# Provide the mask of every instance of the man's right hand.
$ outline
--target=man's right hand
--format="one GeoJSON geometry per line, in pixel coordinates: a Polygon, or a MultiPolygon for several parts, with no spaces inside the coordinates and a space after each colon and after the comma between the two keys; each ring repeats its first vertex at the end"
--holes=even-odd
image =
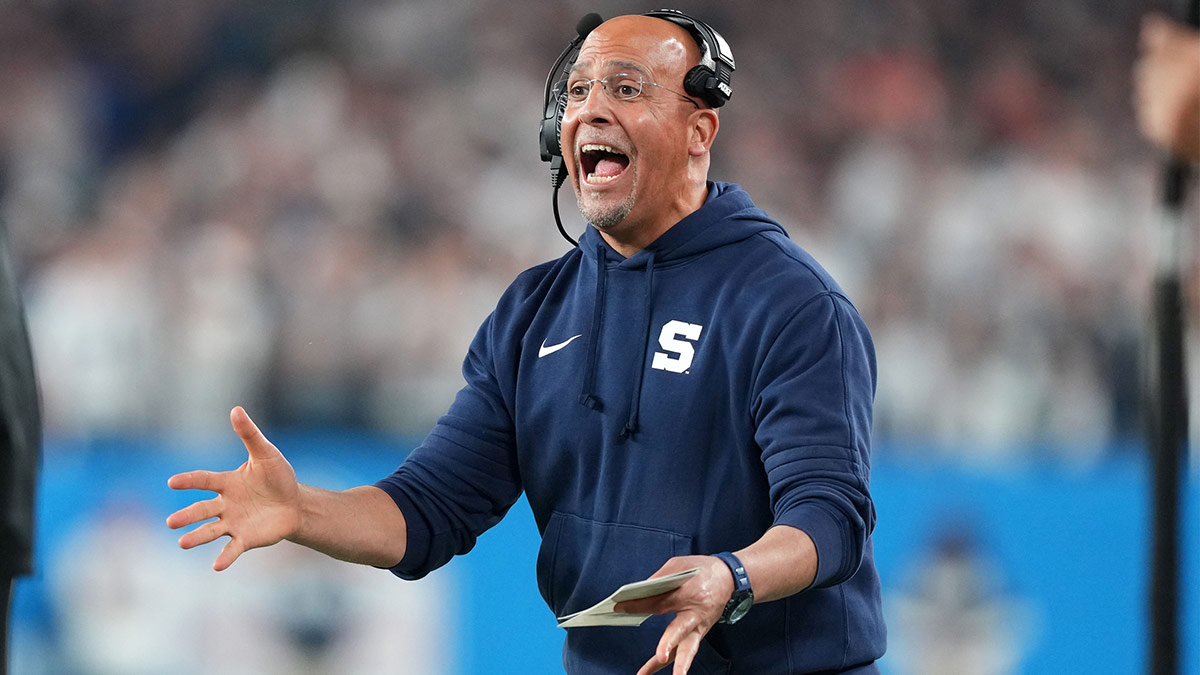
{"type": "Polygon", "coordinates": [[[184,535],[178,540],[181,548],[188,549],[213,541],[223,536],[231,537],[214,562],[213,569],[219,571],[226,569],[245,551],[274,544],[296,533],[299,527],[301,514],[299,485],[294,470],[277,448],[266,439],[240,405],[231,411],[231,423],[248,451],[248,460],[235,470],[223,472],[193,471],[172,476],[168,481],[168,487],[180,490],[197,489],[217,492],[217,497],[197,502],[172,514],[166,521],[170,528],[175,529],[210,520],[184,535]]]}

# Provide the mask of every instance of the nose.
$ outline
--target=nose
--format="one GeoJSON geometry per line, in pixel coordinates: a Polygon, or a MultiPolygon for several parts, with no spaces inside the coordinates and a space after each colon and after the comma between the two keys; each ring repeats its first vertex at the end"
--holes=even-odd
{"type": "Polygon", "coordinates": [[[602,80],[593,84],[584,100],[578,104],[578,111],[577,116],[580,122],[595,126],[605,124],[611,121],[611,99],[602,80]]]}

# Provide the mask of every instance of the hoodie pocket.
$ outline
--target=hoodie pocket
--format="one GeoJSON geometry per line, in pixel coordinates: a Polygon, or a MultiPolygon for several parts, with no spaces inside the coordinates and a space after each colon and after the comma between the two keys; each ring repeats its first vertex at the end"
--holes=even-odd
{"type": "Polygon", "coordinates": [[[582,610],[602,600],[623,584],[647,578],[661,567],[670,557],[692,554],[692,537],[665,530],[625,524],[601,522],[555,511],[547,524],[537,561],[538,590],[557,616],[582,610]]]}

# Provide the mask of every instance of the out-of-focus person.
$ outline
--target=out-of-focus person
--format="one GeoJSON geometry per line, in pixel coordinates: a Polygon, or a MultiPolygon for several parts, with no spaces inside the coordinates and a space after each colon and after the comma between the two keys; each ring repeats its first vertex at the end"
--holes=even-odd
{"type": "Polygon", "coordinates": [[[1144,19],[1141,30],[1140,54],[1134,68],[1134,108],[1140,130],[1150,141],[1181,159],[1193,162],[1200,161],[1200,33],[1157,14],[1150,14],[1144,19]]]}
{"type": "Polygon", "coordinates": [[[15,276],[8,262],[6,231],[0,223],[0,674],[7,672],[8,615],[12,588],[15,578],[32,573],[33,504],[41,436],[40,410],[29,342],[15,276]]]}

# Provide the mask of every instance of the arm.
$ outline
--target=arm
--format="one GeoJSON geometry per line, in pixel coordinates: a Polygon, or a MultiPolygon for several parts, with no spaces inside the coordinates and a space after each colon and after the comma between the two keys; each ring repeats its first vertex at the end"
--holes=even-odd
{"type": "MultiPolygon", "coordinates": [[[[513,364],[498,369],[493,353],[515,353],[521,331],[497,330],[495,313],[482,324],[465,358],[462,370],[466,385],[458,392],[447,413],[443,415],[423,443],[413,451],[397,470],[374,484],[405,514],[405,540],[402,560],[390,567],[394,574],[408,580],[419,579],[456,556],[471,551],[480,534],[499,522],[520,495],[522,487],[516,452],[515,426],[503,393],[514,386],[496,373],[505,372],[508,378],[516,377],[513,364]]],[[[511,296],[507,293],[496,312],[504,311],[511,296]]]]}
{"type": "MultiPolygon", "coordinates": [[[[243,552],[287,539],[342,560],[388,568],[405,579],[418,579],[456,555],[470,550],[479,534],[496,523],[520,495],[521,483],[515,455],[513,426],[493,363],[492,349],[497,340],[519,341],[521,335],[504,329],[495,337],[493,314],[482,324],[463,364],[466,385],[426,439],[395,472],[374,484],[336,493],[297,483],[294,471],[280,452],[263,436],[240,407],[233,410],[230,420],[249,451],[249,460],[235,471],[220,473],[197,471],[172,476],[168,483],[173,489],[200,489],[218,492],[217,498],[196,503],[168,517],[167,525],[178,528],[212,519],[179,539],[182,548],[191,548],[227,535],[231,538],[214,563],[214,570],[224,570],[243,552]]],[[[510,304],[520,301],[522,288],[515,283],[497,308],[511,311],[510,304]]],[[[536,284],[538,277],[526,274],[517,280],[536,284]]],[[[499,349],[506,354],[516,349],[506,341],[499,349]]]]}
{"type": "MultiPolygon", "coordinates": [[[[804,531],[785,525],[780,525],[771,528],[752,545],[734,553],[745,567],[755,594],[755,602],[765,602],[785,598],[800,592],[812,585],[817,571],[817,550],[811,538],[804,531]]],[[[722,564],[730,585],[727,599],[734,589],[732,577],[728,567],[722,564]]]]}
{"type": "Polygon", "coordinates": [[[181,537],[178,544],[188,550],[226,535],[230,538],[214,562],[214,570],[225,570],[245,551],[274,544],[287,539],[342,560],[390,568],[404,557],[406,537],[405,519],[391,498],[374,486],[362,486],[339,493],[299,484],[293,469],[277,448],[266,439],[242,408],[237,406],[231,413],[232,425],[247,449],[248,459],[240,468],[225,472],[194,471],[171,476],[168,486],[178,490],[198,489],[216,492],[215,498],[197,502],[169,516],[166,523],[172,530],[209,520],[181,537]]]}
{"type": "Polygon", "coordinates": [[[341,560],[383,568],[389,568],[397,564],[404,556],[406,545],[406,523],[402,513],[391,498],[382,490],[374,486],[362,486],[339,492],[300,485],[301,526],[287,539],[341,560]]]}

